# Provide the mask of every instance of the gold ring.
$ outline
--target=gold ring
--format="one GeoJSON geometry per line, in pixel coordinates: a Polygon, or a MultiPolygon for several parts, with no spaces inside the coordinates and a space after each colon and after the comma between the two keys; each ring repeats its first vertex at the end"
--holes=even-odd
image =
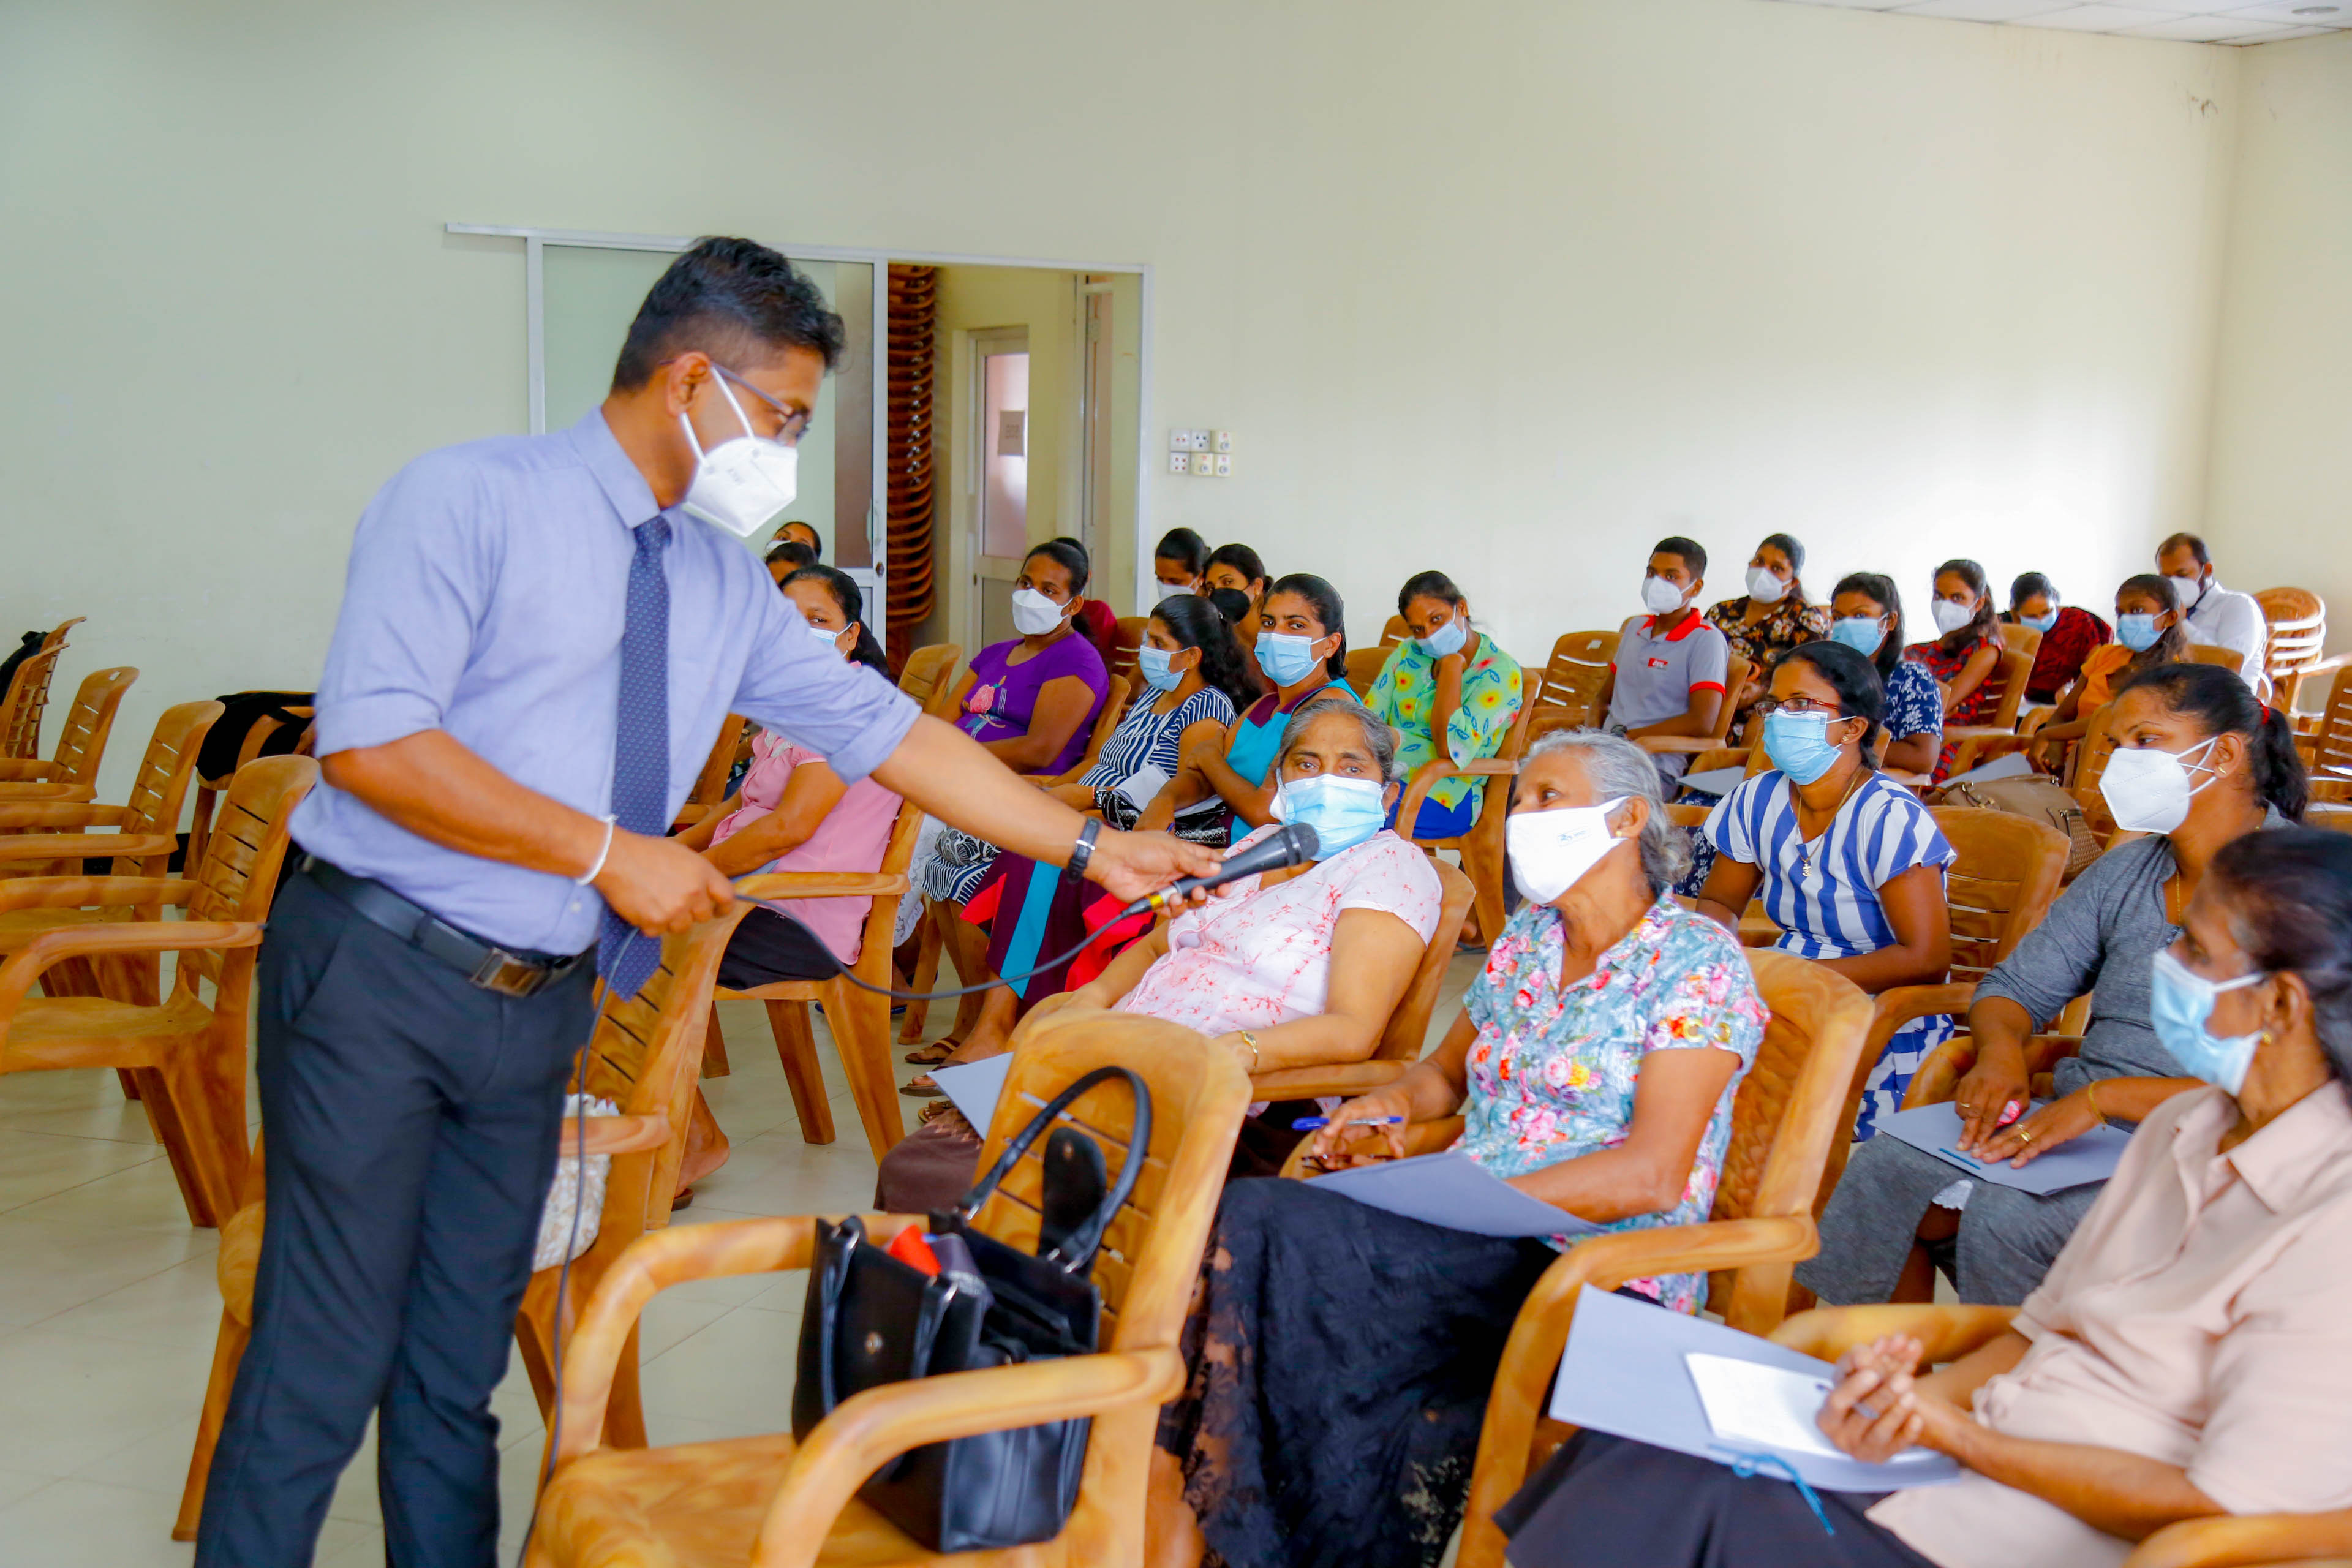
{"type": "Polygon", "coordinates": [[[2018,1131],[2017,1135],[2022,1142],[2030,1144],[2033,1136],[2030,1131],[2021,1127],[2018,1131]]]}

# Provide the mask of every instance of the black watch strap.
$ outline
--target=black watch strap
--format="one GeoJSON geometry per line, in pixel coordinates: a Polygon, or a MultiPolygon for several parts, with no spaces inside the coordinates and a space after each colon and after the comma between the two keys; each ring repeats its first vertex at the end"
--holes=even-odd
{"type": "Polygon", "coordinates": [[[1067,864],[1067,870],[1074,874],[1084,874],[1091,861],[1097,839],[1102,826],[1101,819],[1089,816],[1085,822],[1067,864]]]}

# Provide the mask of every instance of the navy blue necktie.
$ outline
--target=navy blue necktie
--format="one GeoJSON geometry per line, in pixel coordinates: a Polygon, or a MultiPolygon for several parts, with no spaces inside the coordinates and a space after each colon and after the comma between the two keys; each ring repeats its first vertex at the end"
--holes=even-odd
{"type": "MultiPolygon", "coordinates": [[[[667,664],[669,600],[662,557],[671,524],[658,516],[635,529],[635,554],[628,581],[621,650],[612,805],[617,830],[660,837],[667,830],[669,776],[667,664]]],[[[604,915],[597,950],[597,971],[619,998],[633,997],[660,963],[662,939],[641,934],[608,907],[604,915]]]]}

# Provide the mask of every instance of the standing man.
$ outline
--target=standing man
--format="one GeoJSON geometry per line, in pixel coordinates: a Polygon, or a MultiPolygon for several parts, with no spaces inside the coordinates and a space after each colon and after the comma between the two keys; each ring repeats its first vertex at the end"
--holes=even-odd
{"type": "Polygon", "coordinates": [[[591,978],[632,995],[656,964],[662,942],[728,904],[730,882],[665,833],[729,710],[793,734],[850,781],[870,773],[944,819],[1017,852],[1075,867],[1124,897],[1214,868],[1215,856],[1163,836],[1107,832],[1026,784],[871,673],[819,649],[742,542],[792,500],[794,449],[843,340],[841,321],[784,258],[749,240],[703,239],[657,280],[629,330],[605,403],[563,433],[480,441],[420,457],[392,479],[362,517],[317,707],[323,781],[293,819],[300,868],[278,901],[260,960],[257,1066],[267,1143],[268,1217],[256,1281],[252,1331],[210,1475],[196,1557],[203,1568],[298,1568],[308,1563],[336,1479],[376,1413],[386,1557],[403,1568],[491,1568],[498,1537],[496,1419],[489,1413],[556,1157],[562,1086],[592,1025],[591,978]]]}
{"type": "Polygon", "coordinates": [[[2248,594],[2228,590],[2219,582],[2204,541],[2197,535],[2183,532],[2171,535],[2158,546],[2156,561],[2158,571],[2168,579],[2190,642],[2228,648],[2242,655],[2241,675],[2258,696],[2266,693],[2269,686],[2263,670],[2268,625],[2258,602],[2248,594]]]}

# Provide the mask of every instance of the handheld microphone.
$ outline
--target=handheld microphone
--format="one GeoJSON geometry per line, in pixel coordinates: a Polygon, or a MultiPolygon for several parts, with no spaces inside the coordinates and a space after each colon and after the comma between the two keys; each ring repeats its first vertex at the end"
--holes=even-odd
{"type": "Polygon", "coordinates": [[[1136,900],[1120,912],[1120,921],[1137,914],[1162,911],[1195,890],[1213,888],[1264,872],[1312,862],[1319,850],[1319,838],[1314,827],[1302,823],[1284,823],[1273,834],[1228,858],[1214,875],[1181,879],[1166,889],[1136,900]]]}

